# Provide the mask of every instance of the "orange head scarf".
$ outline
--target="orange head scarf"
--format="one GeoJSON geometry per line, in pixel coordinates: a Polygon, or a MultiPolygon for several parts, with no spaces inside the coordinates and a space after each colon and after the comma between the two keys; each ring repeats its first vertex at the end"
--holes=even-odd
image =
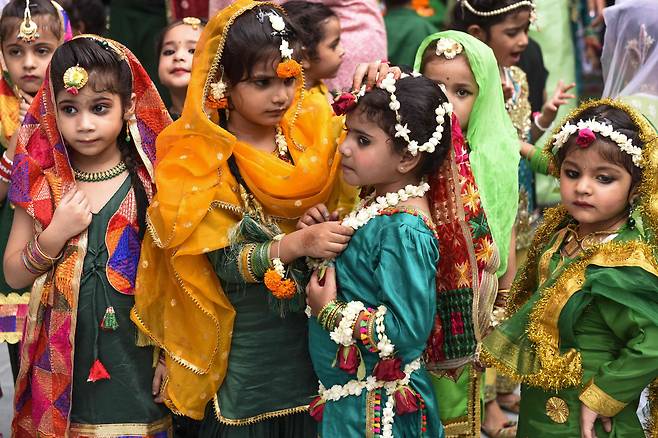
{"type": "Polygon", "coordinates": [[[182,116],[159,135],[157,144],[158,158],[156,169],[157,194],[148,212],[150,237],[145,239],[137,282],[136,306],[133,311],[133,320],[150,339],[166,351],[169,380],[165,388],[165,401],[171,409],[194,418],[202,418],[206,404],[217,391],[226,374],[235,311],[223,291],[205,253],[229,246],[229,232],[241,220],[243,210],[237,182],[229,170],[227,160],[232,155],[248,188],[263,207],[266,214],[275,217],[282,230],[291,231],[297,218],[308,208],[320,202],[327,202],[335,186],[338,159],[335,134],[330,113],[316,109],[311,101],[303,101],[303,80],[297,80],[297,97],[281,122],[294,165],[242,142],[217,124],[218,113],[203,106],[220,66],[224,45],[232,24],[244,12],[257,7],[278,7],[267,3],[241,0],[232,4],[209,21],[200,38],[194,58],[192,75],[182,116]]]}

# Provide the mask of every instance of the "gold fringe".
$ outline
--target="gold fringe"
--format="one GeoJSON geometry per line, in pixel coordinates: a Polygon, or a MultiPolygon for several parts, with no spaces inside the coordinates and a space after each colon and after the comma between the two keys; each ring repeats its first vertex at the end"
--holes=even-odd
{"type": "Polygon", "coordinates": [[[215,415],[216,418],[220,423],[232,426],[241,426],[254,424],[265,420],[299,413],[308,411],[308,405],[301,406],[274,411],[258,414],[258,415],[242,419],[230,419],[222,416],[217,395],[213,396],[213,403],[215,415]]]}

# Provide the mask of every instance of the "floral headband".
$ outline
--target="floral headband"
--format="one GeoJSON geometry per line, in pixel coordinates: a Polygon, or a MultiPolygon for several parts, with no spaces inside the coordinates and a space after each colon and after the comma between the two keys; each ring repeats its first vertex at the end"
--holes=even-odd
{"type": "Polygon", "coordinates": [[[454,59],[455,57],[463,52],[463,47],[461,43],[450,38],[440,38],[437,42],[436,48],[435,52],[438,57],[444,56],[448,60],[454,59]]]}
{"type": "Polygon", "coordinates": [[[477,10],[470,4],[468,0],[460,0],[462,6],[469,10],[472,14],[483,17],[489,17],[497,15],[505,14],[513,10],[523,7],[530,7],[531,10],[530,15],[530,22],[533,23],[536,21],[536,7],[533,1],[527,0],[523,0],[501,8],[490,11],[481,11],[477,10]]]}
{"type": "MultiPolygon", "coordinates": [[[[437,126],[431,137],[421,145],[417,140],[411,140],[409,135],[411,132],[408,128],[408,123],[402,124],[402,118],[399,112],[400,104],[395,94],[396,88],[395,86],[396,80],[393,73],[388,73],[378,86],[390,94],[390,99],[389,108],[394,111],[396,120],[395,131],[395,137],[404,139],[407,143],[407,149],[412,156],[416,156],[420,152],[424,152],[433,153],[438,145],[443,136],[445,117],[446,114],[451,115],[453,110],[452,105],[448,102],[442,103],[435,111],[437,126]]],[[[337,115],[342,115],[348,112],[358,104],[358,98],[365,94],[365,87],[364,85],[358,93],[343,93],[332,105],[337,115]]],[[[400,80],[410,76],[409,75],[401,74],[400,80]]],[[[414,78],[421,75],[418,73],[413,73],[414,78]]]]}
{"type": "Polygon", "coordinates": [[[593,119],[585,120],[580,119],[575,125],[567,121],[558,133],[553,136],[553,145],[555,154],[568,140],[571,136],[577,132],[576,144],[582,148],[587,148],[597,139],[594,133],[598,133],[616,143],[621,150],[631,156],[633,162],[635,166],[642,168],[642,150],[640,147],[633,145],[632,140],[625,135],[615,130],[612,125],[599,122],[593,119]]]}

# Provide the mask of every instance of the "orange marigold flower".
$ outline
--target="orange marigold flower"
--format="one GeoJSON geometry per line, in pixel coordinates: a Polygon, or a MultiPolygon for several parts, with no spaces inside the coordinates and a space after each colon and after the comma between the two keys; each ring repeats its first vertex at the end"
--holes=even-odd
{"type": "Polygon", "coordinates": [[[283,279],[274,269],[270,269],[265,273],[264,282],[266,286],[277,299],[289,299],[293,297],[297,290],[296,284],[291,279],[283,279]]]}
{"type": "Polygon", "coordinates": [[[280,78],[286,78],[295,77],[301,74],[302,70],[302,66],[294,59],[288,59],[279,63],[276,70],[277,76],[280,78]]]}

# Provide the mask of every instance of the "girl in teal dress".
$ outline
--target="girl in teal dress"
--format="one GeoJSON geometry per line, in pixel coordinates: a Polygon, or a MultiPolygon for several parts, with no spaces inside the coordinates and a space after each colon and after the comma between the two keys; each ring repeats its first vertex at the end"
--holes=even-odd
{"type": "MultiPolygon", "coordinates": [[[[512,315],[483,341],[483,358],[506,375],[522,382],[518,435],[522,437],[644,437],[643,428],[636,414],[641,392],[650,385],[650,400],[655,402],[658,371],[658,270],[655,234],[658,218],[656,208],[656,150],[658,139],[655,129],[637,111],[619,101],[605,100],[588,102],[575,111],[555,130],[550,142],[541,153],[560,179],[562,205],[546,212],[544,222],[537,231],[526,265],[515,280],[508,305],[508,314],[512,315]]],[[[658,409],[652,407],[649,436],[656,436],[658,409]]]]}
{"type": "Polygon", "coordinates": [[[7,280],[14,287],[32,286],[16,390],[13,435],[19,437],[38,436],[101,437],[168,437],[171,432],[171,418],[157,396],[164,367],[153,347],[144,346],[129,315],[134,302],[135,274],[140,255],[140,244],[146,230],[145,211],[154,190],[152,179],[156,135],[171,121],[161,100],[143,68],[129,51],[117,43],[94,36],[82,36],[60,46],[54,54],[45,81],[29,111],[20,132],[9,200],[17,206],[5,257],[7,280]]]}
{"type": "MultiPolygon", "coordinates": [[[[352,213],[343,218],[342,224],[357,230],[346,250],[335,261],[335,269],[322,267],[312,275],[307,291],[312,316],[309,326],[309,345],[314,368],[320,380],[319,395],[310,405],[311,414],[319,421],[319,435],[324,438],[351,437],[442,437],[444,432],[437,413],[436,401],[422,357],[436,314],[436,269],[439,257],[437,236],[431,216],[430,186],[425,180],[437,173],[451,147],[451,106],[438,86],[425,77],[405,77],[397,81],[389,74],[378,87],[367,93],[349,94],[339,97],[336,108],[347,112],[346,124],[347,136],[341,146],[343,178],[350,184],[370,188],[370,192],[352,213]]],[[[318,210],[312,209],[302,219],[302,225],[312,223],[318,210]]]]}

